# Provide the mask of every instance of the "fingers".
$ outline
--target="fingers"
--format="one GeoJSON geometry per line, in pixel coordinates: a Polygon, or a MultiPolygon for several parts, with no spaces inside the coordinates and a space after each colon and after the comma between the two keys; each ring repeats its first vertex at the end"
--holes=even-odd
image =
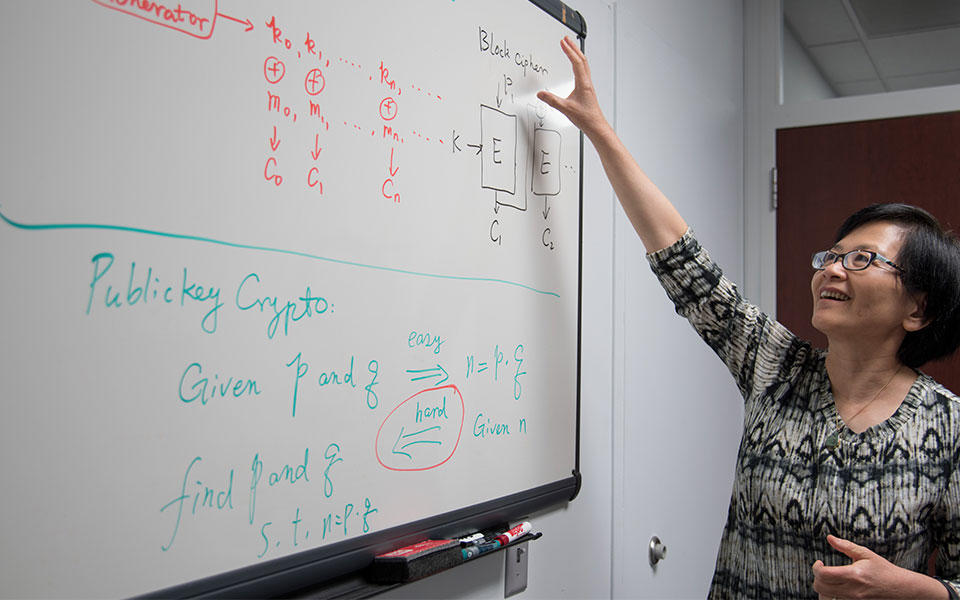
{"type": "Polygon", "coordinates": [[[850,565],[828,567],[818,560],[819,566],[815,563],[813,567],[813,571],[815,583],[819,582],[826,585],[838,585],[847,581],[854,572],[850,565]]]}
{"type": "Polygon", "coordinates": [[[590,80],[591,76],[588,61],[577,45],[566,35],[561,41],[561,48],[570,61],[573,69],[575,80],[577,82],[586,80],[590,80]]]}
{"type": "Polygon", "coordinates": [[[583,131],[588,137],[592,134],[602,130],[606,123],[596,95],[586,58],[577,45],[570,37],[564,37],[561,41],[561,48],[570,61],[574,75],[574,88],[566,98],[561,97],[546,91],[538,92],[536,97],[568,118],[572,124],[583,131]]]}
{"type": "Polygon", "coordinates": [[[818,559],[813,564],[811,568],[814,578],[814,586],[817,591],[821,591],[823,586],[832,586],[839,585],[845,582],[852,572],[852,565],[834,566],[826,566],[823,561],[818,559]]]}
{"type": "Polygon", "coordinates": [[[551,107],[559,110],[559,106],[561,102],[561,99],[553,93],[546,91],[540,91],[536,94],[538,99],[539,99],[551,107]]]}
{"type": "Polygon", "coordinates": [[[841,552],[852,559],[857,560],[873,558],[876,554],[867,548],[856,544],[850,541],[828,534],[827,539],[828,543],[835,549],[841,552]]]}

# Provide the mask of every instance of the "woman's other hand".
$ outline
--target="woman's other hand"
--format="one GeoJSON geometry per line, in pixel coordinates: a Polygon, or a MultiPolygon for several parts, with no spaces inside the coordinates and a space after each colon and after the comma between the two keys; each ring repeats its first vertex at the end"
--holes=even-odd
{"type": "Polygon", "coordinates": [[[821,560],[817,560],[812,567],[814,578],[814,590],[818,592],[821,598],[856,599],[864,598],[905,599],[939,598],[944,600],[949,598],[946,588],[938,581],[925,575],[896,566],[867,548],[846,540],[828,534],[827,541],[833,548],[851,558],[853,562],[849,565],[828,567],[821,560]]]}

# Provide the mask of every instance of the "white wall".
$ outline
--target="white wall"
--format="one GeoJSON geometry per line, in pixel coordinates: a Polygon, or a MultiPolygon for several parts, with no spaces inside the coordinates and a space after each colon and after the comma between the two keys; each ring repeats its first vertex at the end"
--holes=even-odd
{"type": "MultiPolygon", "coordinates": [[[[707,592],[729,500],[733,464],[742,421],[742,402],[728,373],[687,324],[677,316],[648,268],[642,247],[615,200],[595,152],[587,146],[584,170],[584,252],[581,455],[584,486],[578,498],[566,508],[531,519],[545,537],[530,544],[529,587],[520,598],[703,598],[707,592]],[[668,545],[668,557],[654,570],[647,561],[647,543],[655,533],[668,545]]],[[[571,3],[588,21],[587,52],[604,110],[640,163],[680,209],[706,246],[735,282],[742,278],[743,102],[743,20],[741,0],[625,0],[618,2],[579,0],[571,3]]],[[[503,598],[503,555],[494,555],[389,593],[388,598],[503,598]]]]}
{"type": "MultiPolygon", "coordinates": [[[[620,441],[615,447],[615,543],[614,596],[636,598],[702,598],[707,594],[729,501],[735,455],[742,423],[742,401],[727,370],[684,320],[678,317],[647,266],[644,250],[622,213],[618,213],[615,288],[617,387],[614,430],[620,441]],[[652,570],[643,551],[654,534],[668,546],[667,558],[652,570]]],[[[742,13],[740,0],[688,1],[619,2],[617,10],[617,126],[624,141],[651,178],[674,203],[705,246],[734,282],[742,279],[742,13]]]]}

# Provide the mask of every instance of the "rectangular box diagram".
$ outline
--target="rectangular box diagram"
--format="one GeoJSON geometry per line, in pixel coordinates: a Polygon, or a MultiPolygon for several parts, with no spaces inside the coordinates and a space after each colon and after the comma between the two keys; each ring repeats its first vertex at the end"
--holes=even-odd
{"type": "Polygon", "coordinates": [[[516,186],[517,117],[485,105],[481,105],[481,186],[485,188],[514,194],[516,186]]]}
{"type": "Polygon", "coordinates": [[[560,191],[560,157],[561,137],[558,131],[538,128],[534,130],[533,166],[532,175],[532,190],[534,194],[543,195],[557,195],[560,191]]]}

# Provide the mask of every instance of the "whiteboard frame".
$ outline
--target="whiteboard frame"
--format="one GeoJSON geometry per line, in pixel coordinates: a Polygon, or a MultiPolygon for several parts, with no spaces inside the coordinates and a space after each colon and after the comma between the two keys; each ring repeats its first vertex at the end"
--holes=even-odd
{"type": "MultiPolygon", "coordinates": [[[[496,527],[572,501],[581,489],[580,451],[583,249],[583,171],[584,135],[579,133],[579,198],[577,311],[576,434],[574,463],[570,477],[488,501],[365,535],[261,563],[232,570],[143,594],[141,598],[260,598],[311,590],[316,591],[345,576],[358,573],[369,567],[375,556],[426,539],[442,539],[460,536],[466,533],[496,527]]],[[[528,0],[533,4],[569,28],[578,38],[581,49],[585,49],[586,23],[582,15],[559,0],[528,0]]]]}

